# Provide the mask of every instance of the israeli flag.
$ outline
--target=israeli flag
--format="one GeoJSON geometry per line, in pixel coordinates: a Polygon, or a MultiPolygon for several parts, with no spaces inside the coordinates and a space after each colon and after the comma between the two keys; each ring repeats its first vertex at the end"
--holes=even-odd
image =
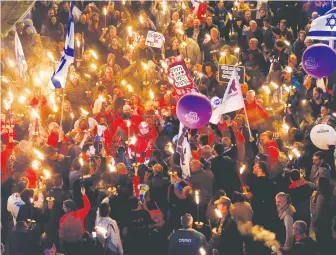
{"type": "Polygon", "coordinates": [[[15,49],[16,61],[19,71],[19,76],[23,79],[27,78],[26,77],[26,73],[28,69],[27,62],[26,62],[22,46],[21,42],[17,33],[16,31],[15,33],[15,49]]]}
{"type": "Polygon", "coordinates": [[[64,88],[65,86],[68,70],[69,66],[74,62],[74,23],[73,10],[74,6],[72,2],[70,2],[70,7],[69,18],[65,42],[65,47],[61,58],[58,65],[51,78],[49,85],[52,89],[60,88],[64,88]]]}
{"type": "Polygon", "coordinates": [[[308,37],[312,39],[327,40],[335,40],[336,38],[336,8],[333,8],[324,15],[320,17],[319,17],[312,21],[311,27],[308,34],[308,37]]]}

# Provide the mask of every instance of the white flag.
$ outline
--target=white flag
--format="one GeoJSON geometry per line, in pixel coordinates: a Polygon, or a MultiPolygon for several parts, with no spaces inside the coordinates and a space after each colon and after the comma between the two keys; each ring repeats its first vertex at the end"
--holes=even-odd
{"type": "Polygon", "coordinates": [[[54,72],[51,78],[51,80],[49,86],[54,89],[57,88],[64,88],[67,76],[69,66],[74,62],[74,25],[73,10],[74,6],[72,2],[70,2],[70,6],[69,19],[67,28],[67,32],[65,41],[65,45],[63,53],[58,65],[57,69],[54,72]]]}
{"type": "Polygon", "coordinates": [[[187,135],[188,133],[188,128],[186,127],[181,123],[180,122],[178,138],[176,144],[176,152],[180,154],[180,163],[182,171],[183,177],[185,179],[190,176],[190,169],[189,164],[191,160],[192,156],[191,155],[191,150],[187,135]]]}
{"type": "Polygon", "coordinates": [[[238,73],[237,73],[236,69],[234,69],[224,95],[222,102],[212,113],[212,115],[209,122],[213,124],[217,124],[219,122],[221,115],[226,113],[235,111],[240,109],[244,107],[244,102],[240,86],[238,73]]]}
{"type": "Polygon", "coordinates": [[[312,39],[323,39],[327,40],[332,39],[330,40],[335,40],[336,36],[336,8],[333,8],[333,9],[329,11],[324,15],[313,20],[311,24],[311,28],[310,28],[308,33],[308,37],[312,39]]]}
{"type": "Polygon", "coordinates": [[[80,17],[82,13],[75,5],[73,5],[72,14],[75,22],[78,22],[80,19],[80,17]]]}
{"type": "Polygon", "coordinates": [[[20,78],[25,79],[27,70],[28,69],[27,62],[26,62],[22,46],[21,42],[17,33],[16,31],[15,34],[15,48],[16,62],[18,66],[20,78]]]}

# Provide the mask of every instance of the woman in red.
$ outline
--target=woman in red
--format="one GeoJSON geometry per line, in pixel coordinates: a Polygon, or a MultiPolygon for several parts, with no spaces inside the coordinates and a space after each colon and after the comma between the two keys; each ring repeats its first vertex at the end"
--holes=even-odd
{"type": "Polygon", "coordinates": [[[63,217],[60,219],[59,226],[59,238],[62,245],[63,243],[64,253],[68,255],[73,255],[77,254],[80,249],[82,237],[85,231],[84,224],[84,220],[88,213],[91,207],[89,200],[85,192],[85,188],[82,186],[81,191],[84,204],[84,208],[78,209],[80,210],[75,210],[76,206],[74,200],[65,200],[63,203],[63,209],[65,213],[63,217]]]}

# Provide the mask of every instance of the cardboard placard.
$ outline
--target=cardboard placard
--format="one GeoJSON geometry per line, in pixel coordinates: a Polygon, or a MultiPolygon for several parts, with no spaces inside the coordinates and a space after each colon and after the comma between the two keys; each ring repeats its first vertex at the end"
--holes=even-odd
{"type": "Polygon", "coordinates": [[[223,82],[227,84],[229,82],[232,75],[234,69],[235,67],[239,76],[239,83],[241,84],[245,83],[245,67],[243,66],[225,65],[219,65],[218,67],[219,77],[219,81],[223,82]]]}
{"type": "Polygon", "coordinates": [[[147,34],[145,45],[156,48],[161,48],[163,43],[165,40],[163,34],[153,31],[149,30],[147,34]]]}

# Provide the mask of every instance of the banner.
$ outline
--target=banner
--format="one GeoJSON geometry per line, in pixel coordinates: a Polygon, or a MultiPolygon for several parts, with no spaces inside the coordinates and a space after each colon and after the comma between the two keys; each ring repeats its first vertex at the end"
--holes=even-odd
{"type": "Polygon", "coordinates": [[[244,101],[238,79],[237,71],[233,70],[229,83],[227,87],[222,101],[212,113],[212,115],[210,121],[212,124],[216,124],[219,122],[220,118],[221,115],[226,113],[235,111],[244,108],[244,101]]]}
{"type": "Polygon", "coordinates": [[[219,65],[218,69],[219,71],[219,81],[226,83],[226,84],[229,83],[231,77],[234,70],[235,68],[237,72],[239,77],[239,83],[241,84],[245,83],[245,67],[243,66],[225,65],[219,65]]]}
{"type": "Polygon", "coordinates": [[[153,31],[149,30],[147,34],[147,36],[146,40],[145,45],[156,48],[162,48],[162,45],[165,40],[163,34],[153,31]]]}
{"type": "Polygon", "coordinates": [[[182,97],[182,96],[191,92],[195,92],[199,91],[197,90],[193,81],[190,73],[182,57],[178,56],[179,57],[173,57],[169,58],[164,61],[163,66],[165,66],[166,71],[166,75],[167,75],[170,83],[174,86],[176,93],[178,96],[178,98],[182,97]]]}

